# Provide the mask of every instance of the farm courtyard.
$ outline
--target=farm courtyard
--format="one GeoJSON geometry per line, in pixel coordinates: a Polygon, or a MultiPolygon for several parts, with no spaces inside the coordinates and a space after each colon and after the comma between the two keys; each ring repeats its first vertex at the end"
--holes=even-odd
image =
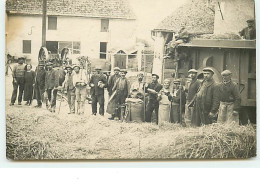
{"type": "MultiPolygon", "coordinates": [[[[6,77],[6,135],[7,139],[6,148],[7,158],[14,160],[29,160],[72,159],[194,159],[225,158],[248,158],[256,156],[256,127],[252,125],[245,126],[241,126],[214,124],[198,128],[184,127],[177,124],[169,124],[158,126],[153,123],[129,123],[109,120],[107,115],[103,116],[91,116],[91,105],[86,103],[85,112],[85,116],[73,115],[68,114],[68,106],[66,102],[62,102],[60,113],[50,113],[44,106],[40,109],[34,108],[36,101],[33,102],[32,106],[18,106],[16,101],[15,106],[9,106],[12,90],[12,77],[10,75],[6,77]]],[[[57,107],[61,101],[57,100],[57,107]]]]}

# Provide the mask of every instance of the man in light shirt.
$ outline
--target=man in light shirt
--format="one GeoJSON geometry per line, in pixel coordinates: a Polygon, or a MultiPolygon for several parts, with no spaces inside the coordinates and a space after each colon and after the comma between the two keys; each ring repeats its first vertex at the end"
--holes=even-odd
{"type": "Polygon", "coordinates": [[[75,72],[75,74],[73,76],[73,84],[76,89],[75,94],[76,92],[77,109],[77,114],[84,114],[84,109],[86,97],[87,91],[87,82],[88,82],[86,74],[84,70],[80,68],[80,66],[79,65],[75,65],[73,68],[75,72]]]}

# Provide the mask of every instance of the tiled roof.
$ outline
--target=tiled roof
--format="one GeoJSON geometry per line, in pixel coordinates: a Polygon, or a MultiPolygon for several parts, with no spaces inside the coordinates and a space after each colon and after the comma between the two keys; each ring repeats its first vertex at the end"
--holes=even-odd
{"type": "Polygon", "coordinates": [[[164,19],[154,30],[165,31],[170,31],[177,32],[184,26],[187,31],[192,34],[210,34],[214,32],[214,13],[207,6],[207,0],[190,0],[175,11],[174,10],[173,14],[164,19]]]}
{"type": "MultiPolygon", "coordinates": [[[[47,0],[47,15],[56,15],[75,16],[92,17],[111,18],[132,19],[136,19],[134,12],[131,9],[127,0],[47,0]]],[[[6,11],[13,14],[27,14],[38,15],[42,14],[42,0],[6,0],[6,11]]]]}

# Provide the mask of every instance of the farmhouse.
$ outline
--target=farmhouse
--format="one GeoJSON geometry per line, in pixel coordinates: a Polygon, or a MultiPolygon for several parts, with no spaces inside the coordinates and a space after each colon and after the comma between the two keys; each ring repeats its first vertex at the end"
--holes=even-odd
{"type": "MultiPolygon", "coordinates": [[[[71,53],[75,56],[83,55],[88,57],[95,61],[112,63],[112,68],[119,61],[121,66],[126,67],[126,60],[110,58],[117,53],[130,53],[136,51],[136,34],[135,30],[136,24],[136,17],[126,0],[47,0],[46,47],[51,54],[60,54],[62,49],[66,47],[70,49],[71,53]]],[[[14,56],[25,56],[28,62],[37,63],[39,50],[41,46],[42,34],[42,0],[6,0],[6,52],[14,56]]]]}
{"type": "Polygon", "coordinates": [[[254,19],[254,0],[238,0],[234,1],[224,0],[191,0],[181,7],[170,16],[165,19],[152,31],[152,35],[155,41],[154,62],[153,72],[160,74],[162,79],[169,78],[173,75],[184,80],[188,78],[188,70],[195,67],[199,72],[199,77],[202,76],[201,72],[203,67],[213,67],[215,74],[215,79],[217,82],[221,81],[221,77],[220,73],[224,70],[228,69],[232,71],[233,75],[233,79],[238,85],[240,90],[242,101],[241,99],[242,110],[241,115],[243,122],[247,122],[249,118],[252,122],[256,122],[256,112],[255,108],[256,104],[256,45],[255,40],[246,40],[239,36],[239,31],[248,26],[246,20],[254,19]],[[174,40],[175,36],[181,32],[186,34],[185,40],[177,45],[175,56],[168,57],[170,48],[174,40]]]}

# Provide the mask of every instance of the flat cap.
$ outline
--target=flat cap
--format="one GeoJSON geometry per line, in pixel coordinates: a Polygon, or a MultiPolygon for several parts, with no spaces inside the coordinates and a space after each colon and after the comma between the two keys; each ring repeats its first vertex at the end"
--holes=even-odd
{"type": "Polygon", "coordinates": [[[252,19],[249,19],[245,22],[254,22],[256,20],[252,19]]]}
{"type": "Polygon", "coordinates": [[[141,72],[136,75],[138,76],[144,76],[144,73],[141,72]]]}
{"type": "Polygon", "coordinates": [[[157,78],[158,80],[159,78],[159,76],[157,74],[153,73],[152,76],[156,76],[157,78]]]}
{"type": "Polygon", "coordinates": [[[47,61],[46,66],[52,66],[54,64],[52,62],[48,62],[47,61]]]}
{"type": "Polygon", "coordinates": [[[18,60],[25,60],[25,58],[23,57],[19,57],[18,60]]]}
{"type": "Polygon", "coordinates": [[[225,70],[220,74],[223,76],[227,76],[232,74],[233,73],[229,70],[225,70]]]}
{"type": "Polygon", "coordinates": [[[112,70],[116,71],[120,71],[120,68],[118,67],[114,67],[114,69],[112,70]]]}
{"type": "Polygon", "coordinates": [[[180,79],[177,79],[173,81],[174,85],[176,83],[180,83],[181,82],[180,79]]]}
{"type": "Polygon", "coordinates": [[[127,74],[127,70],[125,69],[121,69],[120,72],[125,72],[123,73],[127,74]]]}
{"type": "Polygon", "coordinates": [[[74,66],[73,64],[73,69],[77,67],[80,69],[80,65],[76,64],[74,66]]]}
{"type": "Polygon", "coordinates": [[[204,70],[202,71],[207,72],[212,72],[214,75],[214,72],[212,68],[208,67],[202,69],[204,70]]]}
{"type": "Polygon", "coordinates": [[[65,69],[69,69],[67,68],[73,69],[71,65],[67,65],[66,67],[65,65],[65,69]]]}
{"type": "Polygon", "coordinates": [[[190,73],[197,73],[199,72],[195,69],[191,69],[187,72],[190,73]]]}
{"type": "Polygon", "coordinates": [[[97,66],[96,65],[95,70],[101,70],[103,69],[99,66],[97,66]]]}

